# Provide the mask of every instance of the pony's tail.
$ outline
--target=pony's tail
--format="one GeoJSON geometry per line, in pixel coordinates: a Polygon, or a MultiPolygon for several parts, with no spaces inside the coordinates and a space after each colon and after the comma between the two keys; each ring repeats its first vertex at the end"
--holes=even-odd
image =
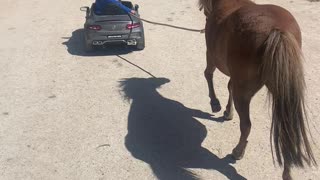
{"type": "Polygon", "coordinates": [[[269,91],[269,96],[272,100],[272,116],[271,135],[270,140],[273,141],[277,160],[280,166],[284,163],[289,166],[294,165],[302,168],[304,159],[310,167],[310,164],[317,165],[306,133],[306,121],[304,99],[305,82],[304,78],[302,61],[303,59],[301,49],[295,37],[290,33],[277,30],[272,30],[265,42],[264,47],[264,51],[261,70],[262,79],[269,91]]]}

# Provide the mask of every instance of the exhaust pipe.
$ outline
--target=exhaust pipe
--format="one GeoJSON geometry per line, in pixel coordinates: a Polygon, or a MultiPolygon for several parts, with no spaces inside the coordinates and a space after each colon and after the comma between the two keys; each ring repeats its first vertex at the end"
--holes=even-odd
{"type": "Polygon", "coordinates": [[[137,41],[135,40],[128,40],[127,43],[127,45],[136,45],[137,43],[137,41]]]}
{"type": "Polygon", "coordinates": [[[105,43],[102,41],[93,41],[93,45],[103,45],[105,43]]]}

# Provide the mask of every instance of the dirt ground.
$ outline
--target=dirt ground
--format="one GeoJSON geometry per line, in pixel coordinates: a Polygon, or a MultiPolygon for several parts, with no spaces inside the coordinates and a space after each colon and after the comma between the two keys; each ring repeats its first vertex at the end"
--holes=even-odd
{"type": "MultiPolygon", "coordinates": [[[[266,92],[263,88],[255,97],[251,105],[251,116],[253,125],[245,158],[235,163],[228,155],[238,141],[240,133],[238,115],[233,121],[223,122],[220,112],[209,117],[210,109],[206,82],[203,76],[205,65],[205,48],[204,35],[200,34],[145,24],[146,42],[146,49],[142,51],[112,49],[90,55],[83,53],[81,34],[84,21],[84,13],[78,10],[80,6],[90,5],[91,0],[22,0],[16,1],[2,0],[0,8],[0,144],[0,179],[6,180],[21,179],[47,179],[58,180],[62,179],[89,180],[93,179],[110,180],[193,179],[197,178],[214,180],[223,179],[280,179],[282,170],[273,164],[269,139],[270,121],[270,109],[266,100],[266,92]]],[[[294,14],[301,27],[303,35],[303,50],[306,58],[305,65],[305,73],[307,85],[307,101],[310,126],[314,141],[314,153],[320,164],[320,60],[320,3],[303,0],[257,0],[256,3],[271,3],[283,6],[294,14]]],[[[199,29],[204,27],[205,17],[198,10],[196,0],[157,1],[134,0],[140,7],[140,14],[146,19],[199,29]]],[[[215,75],[216,90],[222,104],[226,106],[228,95],[226,86],[228,79],[218,71],[215,75]]],[[[293,175],[297,180],[320,179],[320,168],[308,168],[304,170],[294,168],[293,175]]]]}

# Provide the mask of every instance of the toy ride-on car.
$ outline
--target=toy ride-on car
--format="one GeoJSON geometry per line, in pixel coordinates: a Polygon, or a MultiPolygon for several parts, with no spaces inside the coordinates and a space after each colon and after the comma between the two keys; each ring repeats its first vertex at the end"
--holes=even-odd
{"type": "Polygon", "coordinates": [[[134,46],[138,50],[143,50],[145,47],[145,43],[143,23],[139,18],[138,5],[133,6],[132,2],[126,1],[122,1],[122,4],[126,6],[131,9],[135,10],[136,12],[135,16],[128,14],[117,5],[111,4],[104,8],[102,13],[96,14],[95,11],[95,3],[92,4],[91,8],[87,7],[81,7],[80,10],[86,12],[86,21],[84,25],[84,35],[85,51],[92,51],[96,47],[107,45],[118,44],[125,44],[129,46],[134,46]]]}

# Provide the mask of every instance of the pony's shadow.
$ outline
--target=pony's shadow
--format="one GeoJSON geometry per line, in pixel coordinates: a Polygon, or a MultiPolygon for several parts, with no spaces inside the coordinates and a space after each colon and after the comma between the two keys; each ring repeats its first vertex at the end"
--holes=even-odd
{"type": "Polygon", "coordinates": [[[209,113],[203,112],[199,110],[191,109],[176,101],[168,99],[159,94],[156,89],[169,82],[169,79],[163,78],[131,78],[120,81],[120,86],[124,97],[132,103],[128,117],[128,133],[125,139],[125,143],[126,147],[134,157],[149,164],[157,178],[161,180],[176,180],[181,179],[186,180],[199,179],[196,175],[186,168],[195,168],[212,169],[218,171],[228,178],[236,180],[246,179],[238,174],[235,168],[229,164],[235,162],[229,155],[221,159],[201,145],[207,134],[206,127],[193,117],[215,120],[209,113]]]}
{"type": "Polygon", "coordinates": [[[79,56],[108,56],[121,55],[128,54],[134,51],[134,48],[125,46],[126,45],[114,45],[106,46],[103,48],[96,48],[95,51],[89,53],[85,52],[84,39],[84,29],[78,29],[74,31],[73,31],[71,37],[62,37],[62,39],[67,40],[61,44],[67,46],[67,50],[69,54],[79,56]]]}

